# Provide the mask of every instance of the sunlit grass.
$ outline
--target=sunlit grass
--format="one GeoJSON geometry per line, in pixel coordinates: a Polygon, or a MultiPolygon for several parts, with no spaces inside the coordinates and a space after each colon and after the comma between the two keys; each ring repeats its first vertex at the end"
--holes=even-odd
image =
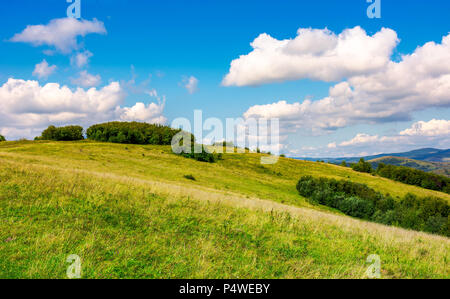
{"type": "Polygon", "coordinates": [[[169,147],[124,145],[86,142],[70,143],[38,142],[7,143],[0,146],[0,278],[64,278],[67,267],[66,256],[77,253],[82,259],[82,278],[359,278],[363,278],[367,265],[364,260],[371,254],[379,254],[382,261],[382,276],[386,278],[448,278],[450,274],[448,263],[450,256],[449,239],[361,221],[329,212],[312,209],[296,192],[295,185],[300,176],[307,174],[349,179],[364,183],[377,190],[397,196],[412,192],[419,195],[435,195],[448,199],[448,195],[354,172],[349,169],[320,163],[313,163],[281,158],[276,165],[260,165],[260,154],[224,154],[224,160],[214,164],[198,162],[173,155],[169,147]],[[186,179],[184,175],[193,175],[196,181],[186,179]]]}

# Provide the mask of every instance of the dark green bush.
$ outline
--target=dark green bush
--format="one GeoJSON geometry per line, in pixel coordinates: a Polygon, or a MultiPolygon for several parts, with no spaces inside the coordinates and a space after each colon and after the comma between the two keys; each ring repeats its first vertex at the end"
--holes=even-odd
{"type": "Polygon", "coordinates": [[[380,200],[375,201],[376,206],[375,208],[383,212],[386,212],[395,208],[395,201],[392,197],[388,196],[383,196],[378,199],[380,200]]]}
{"type": "Polygon", "coordinates": [[[299,181],[297,185],[297,189],[301,195],[305,197],[309,197],[312,191],[319,190],[323,190],[330,189],[333,194],[344,194],[347,196],[354,196],[364,198],[369,200],[375,203],[379,199],[383,196],[374,190],[363,184],[358,183],[354,183],[350,181],[332,179],[324,178],[314,178],[311,176],[303,176],[299,181]]]}
{"type": "Polygon", "coordinates": [[[64,141],[73,141],[82,140],[84,139],[83,132],[83,128],[80,126],[70,126],[60,127],[50,126],[45,130],[43,131],[41,136],[34,139],[37,140],[43,140],[64,141]]]}
{"type": "Polygon", "coordinates": [[[5,137],[1,135],[0,136],[0,142],[2,142],[6,141],[5,137]]]}
{"type": "Polygon", "coordinates": [[[371,201],[362,199],[358,197],[347,197],[337,203],[337,208],[346,214],[354,217],[366,219],[370,219],[374,212],[374,206],[371,201]]]}
{"type": "Polygon", "coordinates": [[[181,146],[181,152],[178,154],[186,158],[189,158],[202,162],[214,163],[222,159],[222,154],[219,154],[211,153],[206,150],[205,151],[205,146],[200,144],[192,144],[191,146],[187,145],[183,146],[181,146]]]}
{"type": "MultiPolygon", "coordinates": [[[[95,141],[119,143],[130,144],[142,144],[165,145],[171,145],[172,139],[177,133],[182,132],[182,130],[156,124],[152,124],[137,122],[108,122],[110,123],[97,124],[88,128],[87,133],[87,138],[95,141]]],[[[192,140],[194,140],[193,135],[190,133],[192,140]]]]}
{"type": "Polygon", "coordinates": [[[396,217],[395,218],[395,213],[393,210],[389,210],[385,212],[384,212],[381,210],[376,210],[372,217],[372,221],[387,225],[394,225],[396,217]]]}
{"type": "Polygon", "coordinates": [[[437,215],[435,216],[430,216],[427,220],[425,224],[425,229],[423,229],[427,232],[438,234],[445,234],[446,228],[448,229],[447,223],[449,219],[448,217],[446,218],[442,216],[437,215]]]}
{"type": "Polygon", "coordinates": [[[372,167],[370,163],[365,161],[362,157],[359,162],[356,164],[352,165],[352,169],[359,172],[370,173],[372,172],[372,167]]]}
{"type": "Polygon", "coordinates": [[[439,191],[445,192],[450,194],[450,178],[443,176],[431,173],[426,172],[416,169],[401,166],[387,165],[380,163],[377,169],[377,174],[383,177],[387,178],[407,184],[411,185],[415,185],[424,188],[439,191]]]}
{"type": "Polygon", "coordinates": [[[223,141],[221,142],[217,142],[213,143],[213,146],[217,146],[230,147],[234,147],[234,143],[232,142],[223,141]]]}
{"type": "Polygon", "coordinates": [[[196,181],[196,178],[192,175],[184,175],[184,179],[185,177],[186,179],[196,181]]]}
{"type": "Polygon", "coordinates": [[[401,199],[397,201],[390,196],[379,193],[365,185],[349,181],[324,178],[314,178],[311,176],[304,176],[299,181],[297,185],[297,189],[300,195],[308,199],[311,203],[325,205],[337,209],[350,216],[373,221],[388,225],[395,225],[405,228],[450,236],[450,226],[449,221],[450,207],[447,201],[439,198],[430,197],[420,198],[411,194],[407,194],[401,199]]]}

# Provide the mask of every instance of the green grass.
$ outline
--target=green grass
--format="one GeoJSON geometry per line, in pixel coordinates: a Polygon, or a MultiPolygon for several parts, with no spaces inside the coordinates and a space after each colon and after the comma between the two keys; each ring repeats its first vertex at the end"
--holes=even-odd
{"type": "Polygon", "coordinates": [[[383,278],[449,278],[448,262],[450,257],[449,239],[356,220],[319,207],[312,207],[295,191],[295,184],[302,175],[336,177],[364,183],[377,190],[399,197],[409,192],[421,195],[435,195],[448,200],[448,195],[355,172],[349,169],[321,163],[299,161],[283,158],[275,165],[260,165],[260,154],[225,154],[224,159],[216,163],[204,163],[176,156],[170,152],[170,147],[126,145],[86,142],[8,142],[0,144],[0,273],[0,278],[65,278],[67,256],[75,253],[82,258],[82,278],[363,278],[368,265],[364,262],[369,254],[380,254],[383,278]],[[193,175],[196,181],[185,179],[186,175],[193,175]]]}

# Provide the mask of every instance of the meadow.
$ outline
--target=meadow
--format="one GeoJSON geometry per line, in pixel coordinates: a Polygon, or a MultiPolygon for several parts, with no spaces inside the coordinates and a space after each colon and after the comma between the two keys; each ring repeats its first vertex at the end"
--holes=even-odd
{"type": "Polygon", "coordinates": [[[308,175],[350,180],[364,184],[384,194],[401,197],[409,192],[421,196],[434,195],[449,201],[450,195],[400,183],[334,165],[281,158],[275,165],[260,165],[261,153],[226,154],[216,163],[204,163],[174,155],[169,146],[116,144],[87,141],[71,142],[22,141],[0,143],[0,278],[66,278],[67,256],[75,253],[82,258],[82,278],[365,278],[367,255],[376,254],[381,258],[382,278],[450,278],[450,242],[448,238],[381,225],[350,218],[333,209],[309,204],[295,189],[300,176],[308,175]]]}

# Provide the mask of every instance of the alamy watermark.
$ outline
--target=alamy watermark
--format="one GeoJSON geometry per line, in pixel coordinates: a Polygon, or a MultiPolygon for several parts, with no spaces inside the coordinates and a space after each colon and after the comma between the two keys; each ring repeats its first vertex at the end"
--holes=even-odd
{"type": "Polygon", "coordinates": [[[66,260],[67,263],[71,263],[68,267],[66,273],[67,277],[70,279],[81,278],[81,259],[78,255],[74,254],[70,255],[69,255],[66,260]]]}
{"type": "Polygon", "coordinates": [[[81,17],[81,0],[66,0],[67,3],[73,3],[67,7],[67,17],[69,18],[73,18],[80,19],[81,17]]]}
{"type": "Polygon", "coordinates": [[[367,14],[368,18],[372,19],[377,18],[381,18],[381,0],[366,0],[368,4],[369,3],[373,3],[367,8],[367,14]]]}
{"type": "Polygon", "coordinates": [[[377,278],[377,279],[381,278],[381,259],[379,255],[373,254],[368,256],[366,262],[371,264],[367,269],[365,275],[366,273],[367,278],[373,279],[377,278]]]}

